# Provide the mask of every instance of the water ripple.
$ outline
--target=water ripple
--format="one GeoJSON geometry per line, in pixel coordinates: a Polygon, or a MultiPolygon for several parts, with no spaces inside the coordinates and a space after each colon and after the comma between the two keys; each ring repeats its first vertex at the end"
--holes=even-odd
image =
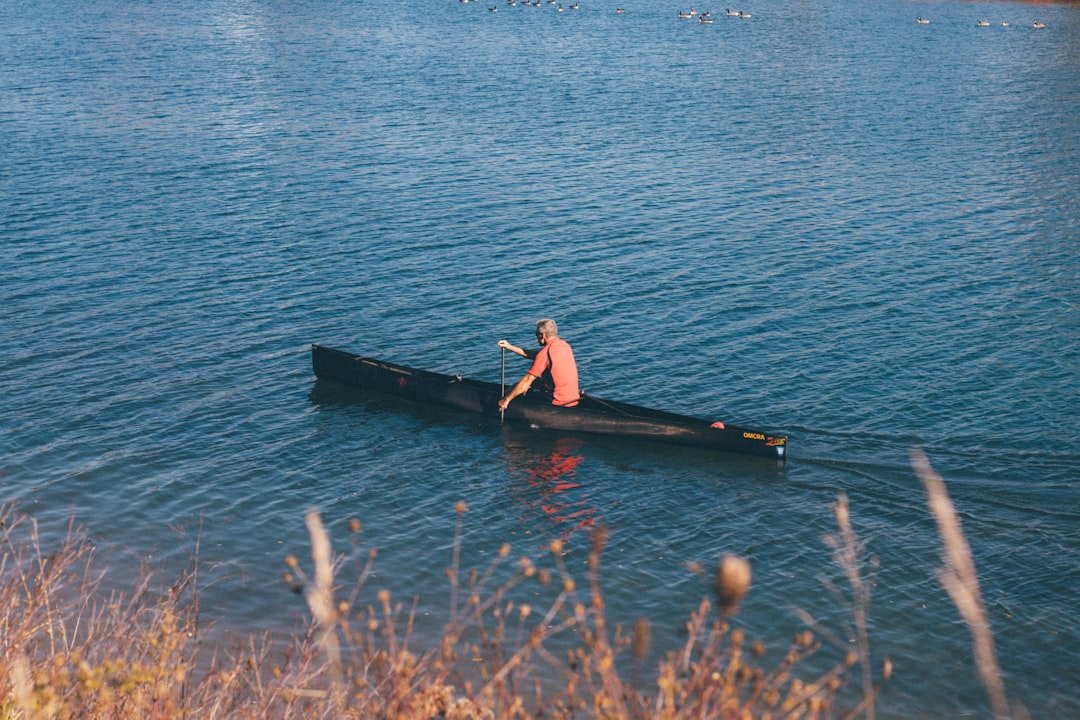
{"type": "MultiPolygon", "coordinates": [[[[671,9],[631,0],[623,17],[586,4],[579,13],[497,12],[469,3],[210,3],[199,8],[64,2],[0,8],[0,319],[8,346],[0,365],[0,486],[38,516],[46,533],[62,531],[72,510],[99,540],[182,566],[197,534],[218,575],[202,601],[236,630],[291,629],[300,605],[277,580],[281,555],[304,550],[303,509],[318,506],[339,538],[348,515],[362,518],[365,542],[380,547],[377,583],[405,596],[441,585],[454,533],[454,503],[466,499],[466,555],[484,563],[505,539],[527,554],[562,536],[577,554],[590,521],[610,526],[608,603],[617,620],[652,615],[660,638],[678,638],[683,616],[708,588],[686,565],[738,551],[754,562],[754,587],[742,618],[751,631],[782,646],[797,625],[776,609],[799,606],[838,626],[845,618],[819,583],[828,574],[829,503],[846,491],[867,550],[877,556],[874,641],[901,668],[881,711],[889,718],[960,714],[983,703],[966,662],[968,637],[936,581],[936,538],[906,452],[921,444],[948,481],[970,537],[1012,689],[1034,714],[1077,715],[1077,698],[1052,682],[1076,655],[1077,545],[1080,211],[1074,8],[1040,4],[1047,32],[1020,26],[1031,5],[1003,4],[1013,28],[975,28],[968,3],[935,4],[932,25],[916,25],[911,4],[830,4],[828,13],[754,4],[752,20],[700,26],[675,19],[671,9]],[[441,371],[498,379],[498,337],[525,343],[537,316],[555,316],[574,347],[588,392],[789,433],[792,458],[785,469],[685,450],[516,432],[489,421],[313,387],[307,347],[313,340],[441,371]]],[[[421,616],[438,631],[442,595],[421,600],[421,616]]]]}

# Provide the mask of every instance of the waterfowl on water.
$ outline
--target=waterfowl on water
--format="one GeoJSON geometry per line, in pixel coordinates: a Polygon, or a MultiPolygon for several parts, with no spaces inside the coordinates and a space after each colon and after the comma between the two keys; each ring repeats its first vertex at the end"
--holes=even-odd
{"type": "Polygon", "coordinates": [[[689,19],[693,17],[693,14],[688,12],[679,12],[677,17],[684,19],[689,19]]]}
{"type": "Polygon", "coordinates": [[[622,14],[625,12],[624,8],[618,7],[616,9],[616,13],[618,14],[622,14]]]}
{"type": "Polygon", "coordinates": [[[710,17],[703,15],[699,17],[699,23],[705,24],[712,23],[713,21],[710,17]]]}
{"type": "Polygon", "coordinates": [[[725,11],[727,16],[734,17],[739,15],[739,11],[733,11],[729,9],[725,9],[727,10],[725,11]]]}
{"type": "Polygon", "coordinates": [[[929,19],[924,18],[920,16],[921,17],[917,17],[917,23],[922,24],[928,24],[930,23],[929,19]]]}
{"type": "Polygon", "coordinates": [[[738,15],[739,18],[743,19],[747,19],[751,18],[751,14],[749,13],[740,11],[738,15]]]}
{"type": "Polygon", "coordinates": [[[1033,25],[1033,28],[1045,28],[1045,24],[1039,21],[1035,21],[1033,25]]]}
{"type": "Polygon", "coordinates": [[[1010,22],[1006,20],[1007,21],[1002,21],[1002,26],[1004,27],[1008,27],[1012,24],[1010,22]]]}
{"type": "Polygon", "coordinates": [[[977,26],[982,27],[986,27],[990,26],[990,22],[989,21],[981,20],[977,20],[977,26]]]}

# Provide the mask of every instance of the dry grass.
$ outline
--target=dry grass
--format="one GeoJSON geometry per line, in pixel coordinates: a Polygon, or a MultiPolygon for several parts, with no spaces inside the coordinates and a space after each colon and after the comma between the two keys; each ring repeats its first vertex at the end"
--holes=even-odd
{"type": "MultiPolygon", "coordinates": [[[[459,502],[457,535],[447,576],[450,586],[449,619],[438,641],[414,648],[414,601],[407,604],[367,587],[376,552],[360,547],[358,521],[350,522],[351,552],[337,556],[317,512],[305,516],[313,544],[310,577],[296,557],[287,557],[286,581],[304,594],[313,618],[308,630],[283,650],[259,637],[210,661],[195,657],[215,650],[199,647],[195,571],[164,588],[149,570],[130,594],[101,596],[101,576],[93,570],[93,552],[83,533],[72,527],[62,547],[43,555],[33,521],[8,509],[0,512],[0,718],[324,718],[465,719],[496,718],[732,718],[872,718],[876,691],[866,630],[869,596],[860,574],[863,562],[843,497],[835,508],[839,532],[831,541],[836,558],[848,576],[857,644],[811,672],[804,660],[823,648],[813,631],[801,629],[781,657],[766,665],[766,649],[731,624],[752,577],[748,561],[725,555],[712,579],[717,602],[705,597],[686,621],[686,637],[677,646],[655,655],[649,621],[641,617],[628,628],[609,625],[600,579],[606,532],[594,528],[584,579],[571,576],[558,540],[542,558],[512,557],[508,545],[486,567],[460,569],[461,527],[468,508],[459,502]],[[346,594],[334,584],[351,561],[356,579],[346,594]],[[544,597],[542,608],[519,601],[519,597],[544,597]],[[855,686],[845,708],[840,704],[847,685],[855,686]]],[[[887,680],[890,666],[885,660],[877,683],[887,680]]]]}
{"type": "Polygon", "coordinates": [[[150,591],[152,574],[147,572],[128,596],[101,595],[101,578],[92,568],[92,547],[81,532],[71,527],[60,548],[43,555],[34,522],[7,509],[0,513],[0,718],[178,717],[186,707],[185,692],[193,664],[191,635],[194,625],[189,611],[179,601],[189,577],[172,588],[150,591]]]}
{"type": "MultiPolygon", "coordinates": [[[[942,479],[931,467],[929,461],[921,450],[912,450],[911,463],[927,491],[929,508],[937,523],[939,535],[942,541],[942,557],[944,564],[937,577],[960,612],[972,635],[974,655],[979,678],[987,692],[994,717],[999,720],[1012,717],[997,659],[993,636],[985,610],[970,548],[942,479]]],[[[1017,709],[1018,716],[1026,715],[1021,707],[1017,709]]]]}

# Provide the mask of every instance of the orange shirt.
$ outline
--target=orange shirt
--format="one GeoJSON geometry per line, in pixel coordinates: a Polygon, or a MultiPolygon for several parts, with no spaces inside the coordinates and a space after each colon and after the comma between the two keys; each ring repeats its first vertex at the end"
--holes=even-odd
{"type": "Polygon", "coordinates": [[[567,342],[559,338],[554,338],[540,349],[528,374],[538,378],[550,379],[549,384],[554,386],[553,405],[571,406],[576,404],[580,398],[580,391],[578,385],[578,374],[572,349],[567,342]]]}

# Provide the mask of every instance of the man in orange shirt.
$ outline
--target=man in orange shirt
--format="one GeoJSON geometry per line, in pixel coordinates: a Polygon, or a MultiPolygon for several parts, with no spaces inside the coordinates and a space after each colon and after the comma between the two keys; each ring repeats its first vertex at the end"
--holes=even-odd
{"type": "Polygon", "coordinates": [[[533,365],[517,384],[499,402],[499,409],[504,411],[513,399],[527,392],[537,378],[544,378],[548,392],[552,394],[552,403],[559,406],[570,407],[577,405],[581,395],[578,385],[578,375],[575,361],[571,347],[566,341],[559,338],[556,323],[549,319],[542,319],[536,323],[536,337],[541,346],[539,350],[527,351],[504,340],[498,342],[499,347],[533,360],[533,365]]]}

